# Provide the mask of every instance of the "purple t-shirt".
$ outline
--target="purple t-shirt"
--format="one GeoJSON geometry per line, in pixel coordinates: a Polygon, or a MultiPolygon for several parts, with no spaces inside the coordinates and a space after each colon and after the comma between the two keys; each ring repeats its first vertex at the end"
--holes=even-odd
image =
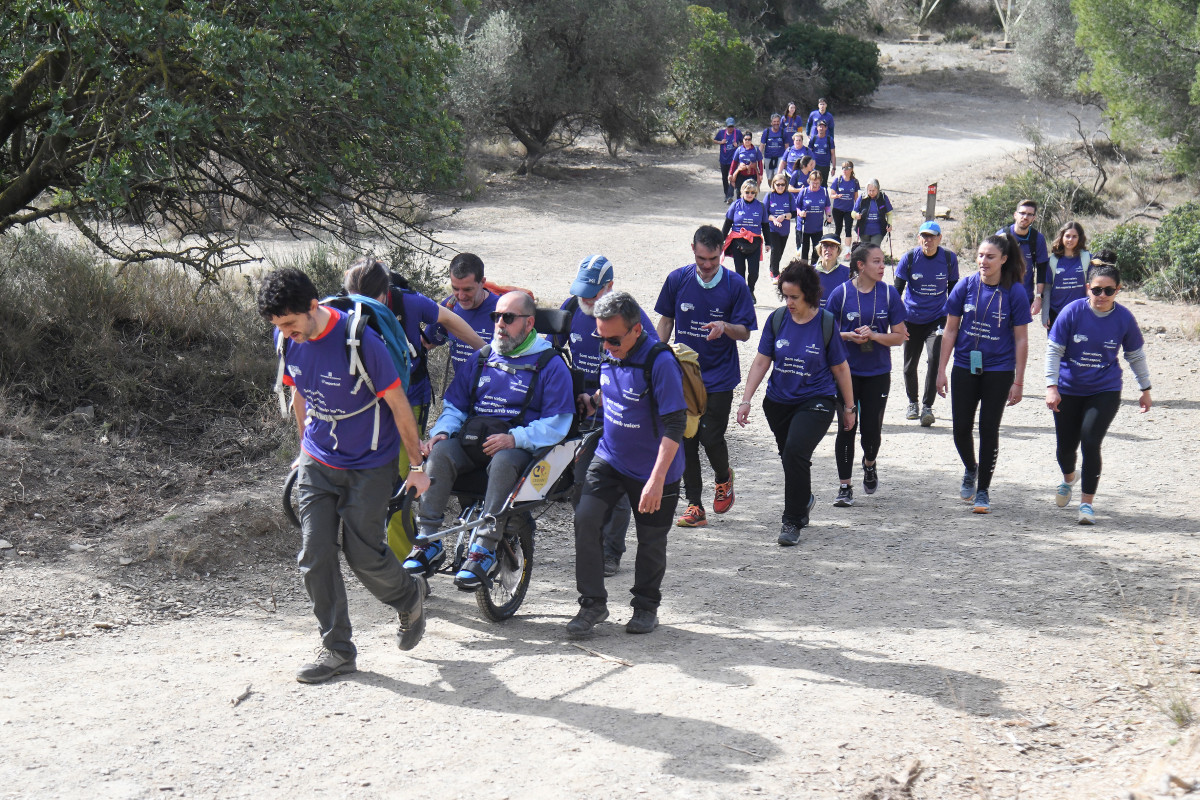
{"type": "Polygon", "coordinates": [[[814,191],[808,186],[799,192],[796,196],[797,213],[803,211],[807,213],[798,223],[804,233],[820,233],[823,229],[825,215],[829,213],[830,207],[829,194],[823,186],[814,191]]]}
{"type": "Polygon", "coordinates": [[[717,130],[713,140],[720,143],[719,152],[719,163],[723,166],[728,167],[733,161],[735,151],[740,148],[742,137],[742,133],[736,128],[731,132],[724,128],[717,130]]]}
{"type": "Polygon", "coordinates": [[[733,156],[730,166],[731,170],[737,165],[750,165],[759,163],[763,161],[763,154],[753,145],[748,149],[742,146],[738,147],[733,156]]]}
{"type": "MultiPolygon", "coordinates": [[[[474,406],[470,401],[470,391],[475,372],[476,354],[471,354],[468,367],[458,370],[445,396],[446,400],[469,416],[476,415],[509,418],[517,417],[524,403],[533,374],[533,370],[517,370],[511,373],[495,365],[501,363],[514,366],[533,366],[537,361],[541,352],[530,353],[509,359],[493,351],[480,375],[474,406]]],[[[574,414],[575,400],[570,370],[560,356],[555,356],[545,365],[537,379],[524,423],[561,414],[574,414]]]]}
{"type": "Polygon", "coordinates": [[[828,298],[835,288],[850,280],[850,270],[848,265],[842,264],[838,264],[833,270],[826,272],[820,269],[816,269],[820,281],[821,289],[821,293],[820,308],[826,308],[828,298]]]}
{"type": "Polygon", "coordinates": [[[997,235],[1002,235],[1006,232],[1011,232],[1018,242],[1022,250],[1025,261],[1025,271],[1023,283],[1027,296],[1033,298],[1036,281],[1036,264],[1048,262],[1049,255],[1044,235],[1034,228],[1023,237],[1016,233],[1014,225],[1010,225],[997,231],[997,235]],[[1036,242],[1031,234],[1036,230],[1036,242]]]}
{"type": "Polygon", "coordinates": [[[1123,348],[1126,354],[1144,347],[1144,339],[1134,316],[1128,309],[1115,303],[1112,312],[1103,317],[1097,316],[1086,299],[1072,302],[1059,314],[1049,334],[1049,340],[1066,347],[1059,371],[1059,392],[1064,395],[1085,396],[1107,391],[1119,391],[1122,387],[1122,371],[1118,361],[1118,349],[1123,348]]]}
{"type": "MultiPolygon", "coordinates": [[[[838,332],[851,331],[867,324],[872,330],[885,333],[906,319],[904,305],[894,287],[878,281],[870,292],[861,293],[853,283],[847,282],[833,289],[825,307],[834,314],[838,332]]],[[[852,375],[867,377],[889,373],[891,369],[891,348],[876,342],[869,342],[869,349],[864,350],[865,345],[844,342],[847,359],[852,375]]]]}
{"type": "Polygon", "coordinates": [[[1053,285],[1050,295],[1050,309],[1052,313],[1058,314],[1073,301],[1086,298],[1087,292],[1087,280],[1086,269],[1081,256],[1077,255],[1072,257],[1059,257],[1056,262],[1053,278],[1053,285]]]}
{"type": "Polygon", "coordinates": [[[763,130],[760,138],[760,142],[763,146],[763,155],[767,158],[777,158],[781,156],[786,148],[788,139],[782,129],[774,131],[769,127],[763,130]]]}
{"type": "MultiPolygon", "coordinates": [[[[403,317],[402,328],[408,340],[418,352],[418,356],[413,360],[412,367],[414,374],[417,366],[427,357],[420,345],[421,333],[421,325],[432,326],[438,323],[439,306],[436,302],[420,293],[409,290],[399,290],[394,288],[388,295],[390,309],[394,312],[402,311],[403,317]],[[403,306],[402,310],[394,307],[397,297],[403,306]]],[[[411,381],[406,392],[407,399],[414,408],[431,402],[432,390],[430,378],[427,371],[420,379],[411,381]]]]}
{"type": "Polygon", "coordinates": [[[794,116],[789,116],[785,114],[781,118],[781,130],[785,133],[786,141],[791,142],[795,133],[801,129],[802,122],[798,114],[794,116]]]}
{"type": "Polygon", "coordinates": [[[732,391],[741,380],[737,342],[725,334],[711,341],[706,338],[709,332],[701,327],[710,322],[721,321],[746,326],[748,330],[757,330],[757,323],[753,300],[745,280],[734,271],[721,268],[719,281],[711,288],[704,288],[698,283],[695,263],[672,271],[667,277],[655,305],[656,313],[673,319],[675,341],[687,345],[697,352],[705,387],[709,392],[732,391]]]}
{"type": "MultiPolygon", "coordinates": [[[[302,343],[288,342],[283,383],[295,387],[312,410],[328,415],[341,415],[360,411],[371,401],[371,395],[365,384],[349,375],[346,336],[347,315],[330,308],[331,321],[319,336],[302,343]]],[[[368,469],[396,463],[399,456],[400,439],[390,407],[380,399],[379,437],[376,450],[371,449],[375,420],[374,409],[362,412],[334,423],[309,416],[301,440],[302,449],[319,462],[338,469],[368,469]]],[[[379,396],[401,383],[396,369],[381,337],[369,327],[363,335],[362,352],[364,364],[379,396]]],[[[279,334],[275,330],[274,337],[277,343],[279,334]]]]}
{"type": "Polygon", "coordinates": [[[861,187],[857,178],[846,179],[843,175],[839,175],[830,182],[830,192],[839,196],[833,200],[832,207],[837,210],[848,212],[853,210],[856,197],[861,187]]]}
{"type": "Polygon", "coordinates": [[[805,156],[812,157],[812,153],[805,145],[798,148],[791,146],[785,152],[783,156],[784,170],[790,179],[798,169],[798,162],[805,156]]]}
{"type": "Polygon", "coordinates": [[[828,167],[832,162],[833,152],[836,147],[833,134],[829,132],[825,137],[813,136],[808,140],[807,147],[812,153],[818,167],[828,167]]]}
{"type": "Polygon", "coordinates": [[[756,198],[748,203],[743,199],[739,197],[727,209],[726,218],[732,222],[732,232],[747,230],[758,236],[762,236],[762,226],[766,218],[766,210],[762,202],[756,198]]]}
{"type": "Polygon", "coordinates": [[[859,198],[854,207],[854,212],[862,215],[860,222],[862,227],[861,234],[865,236],[880,235],[886,233],[886,225],[885,214],[893,210],[890,201],[885,194],[881,192],[873,199],[865,193],[860,194],[859,198]]]}
{"type": "Polygon", "coordinates": [[[808,184],[808,177],[812,170],[808,174],[797,168],[791,174],[789,181],[789,185],[794,188],[799,189],[807,188],[808,184]]]}
{"type": "Polygon", "coordinates": [[[895,277],[906,281],[904,300],[908,321],[918,324],[926,324],[943,316],[949,285],[959,282],[959,268],[957,255],[940,246],[933,257],[928,257],[921,248],[915,248],[905,253],[895,268],[895,277]]]}
{"type": "MultiPolygon", "coordinates": [[[[768,217],[789,214],[794,215],[796,210],[795,203],[795,195],[785,189],[783,192],[769,191],[764,198],[768,217]]],[[[786,238],[790,234],[791,226],[791,219],[785,219],[780,226],[772,222],[769,223],[771,231],[786,238]]]]}
{"type": "MultiPolygon", "coordinates": [[[[594,386],[599,378],[600,365],[605,353],[602,340],[593,335],[596,331],[596,319],[584,313],[582,309],[577,307],[571,319],[570,333],[565,337],[561,336],[550,337],[554,344],[560,347],[564,345],[563,338],[567,339],[566,345],[570,350],[573,366],[581,372],[588,384],[594,386]]],[[[652,341],[658,341],[656,329],[644,310],[640,313],[643,330],[652,341]]],[[[565,309],[572,299],[569,298],[559,307],[565,309]]]]}
{"type": "Polygon", "coordinates": [[[777,335],[773,334],[769,326],[764,327],[758,347],[758,352],[772,359],[773,364],[766,392],[767,399],[781,403],[798,403],[814,397],[836,397],[836,384],[830,368],[846,361],[846,350],[840,336],[833,334],[827,350],[824,341],[821,321],[823,312],[819,312],[804,324],[796,323],[790,313],[784,313],[783,322],[777,335]]]}
{"type": "MultiPolygon", "coordinates": [[[[489,292],[487,297],[476,307],[470,310],[464,310],[458,302],[454,302],[450,309],[459,316],[486,342],[491,340],[494,332],[494,324],[489,316],[495,309],[500,297],[495,293],[489,292]]],[[[435,346],[450,341],[450,357],[456,372],[465,364],[475,350],[452,335],[440,323],[426,328],[425,333],[426,339],[435,346]]],[[[443,303],[447,303],[452,298],[446,298],[443,303]]]]}
{"type": "MultiPolygon", "coordinates": [[[[646,387],[643,363],[654,342],[647,338],[631,352],[628,359],[618,363],[606,360],[601,364],[600,387],[603,399],[604,426],[595,455],[622,473],[646,482],[652,474],[663,432],[662,421],[653,419],[649,391],[653,393],[658,417],[686,409],[682,381],[682,369],[671,353],[658,353],[651,369],[651,387],[646,387]]],[[[680,480],[684,470],[684,448],[680,446],[667,471],[664,483],[670,484],[680,480]]]]}
{"type": "Polygon", "coordinates": [[[955,285],[947,300],[945,310],[947,315],[960,317],[960,325],[955,344],[954,366],[966,369],[970,368],[970,351],[976,349],[983,353],[983,371],[1006,371],[1015,369],[1016,351],[1013,330],[1015,326],[1028,325],[1032,320],[1029,300],[1023,286],[1015,284],[1008,289],[988,286],[982,282],[978,273],[974,273],[955,285]]]}
{"type": "Polygon", "coordinates": [[[827,126],[827,132],[831,137],[834,132],[834,119],[832,113],[827,111],[823,113],[818,109],[813,109],[806,120],[805,129],[806,134],[813,136],[817,134],[819,121],[825,121],[827,126]]]}

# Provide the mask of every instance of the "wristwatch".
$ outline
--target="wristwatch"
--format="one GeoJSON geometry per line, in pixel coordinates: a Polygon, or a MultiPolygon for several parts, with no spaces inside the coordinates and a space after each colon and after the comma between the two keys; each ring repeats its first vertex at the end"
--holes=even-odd
{"type": "Polygon", "coordinates": [[[411,473],[424,473],[424,460],[420,463],[415,465],[410,463],[409,468],[411,473]]]}

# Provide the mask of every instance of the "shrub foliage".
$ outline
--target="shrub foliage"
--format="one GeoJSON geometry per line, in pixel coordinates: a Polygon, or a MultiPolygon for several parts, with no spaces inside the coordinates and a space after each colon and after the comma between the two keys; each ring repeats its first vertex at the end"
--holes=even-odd
{"type": "Polygon", "coordinates": [[[1143,285],[1144,291],[1151,296],[1166,299],[1200,302],[1200,201],[1191,201],[1175,208],[1163,218],[1149,251],[1149,259],[1153,270],[1143,285]]]}
{"type": "Polygon", "coordinates": [[[768,53],[802,68],[812,68],[818,71],[828,84],[827,94],[830,98],[845,102],[854,102],[869,96],[877,89],[883,78],[879,64],[879,49],[874,43],[835,31],[804,24],[788,26],[768,46],[768,53]]]}

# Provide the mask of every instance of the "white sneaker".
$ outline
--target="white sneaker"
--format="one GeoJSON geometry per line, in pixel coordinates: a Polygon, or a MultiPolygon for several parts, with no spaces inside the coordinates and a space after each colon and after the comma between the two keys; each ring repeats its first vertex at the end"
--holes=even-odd
{"type": "Polygon", "coordinates": [[[1087,503],[1081,503],[1079,507],[1078,518],[1078,524],[1083,525],[1095,525],[1095,515],[1092,505],[1087,503]]]}

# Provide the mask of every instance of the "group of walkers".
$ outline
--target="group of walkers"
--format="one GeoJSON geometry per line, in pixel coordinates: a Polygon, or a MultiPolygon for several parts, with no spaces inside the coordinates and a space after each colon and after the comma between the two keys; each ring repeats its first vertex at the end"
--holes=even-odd
{"type": "MultiPolygon", "coordinates": [[[[301,444],[297,481],[302,544],[298,561],[323,639],[319,656],[296,674],[310,684],[355,670],[355,654],[337,550],[367,589],[397,612],[400,649],[415,648],[425,629],[426,578],[447,556],[436,533],[458,475],[486,472],[485,514],[498,512],[538,448],[558,443],[575,427],[598,432],[578,457],[575,520],[577,614],[565,627],[570,636],[586,636],[609,615],[605,580],[619,573],[631,517],[638,537],[628,633],[649,633],[657,626],[669,528],[707,526],[703,467],[713,471],[712,511],[724,515],[737,500],[727,438],[731,413],[741,427],[749,424],[757,390],[766,382],[762,410],[782,461],[784,497],[778,544],[796,546],[818,500],[811,480],[812,454],[835,421],[836,507],[853,506],[855,461],[867,496],[879,490],[882,425],[891,383],[891,348],[902,347],[907,419],[932,426],[936,397],[950,393],[954,443],[964,467],[959,496],[977,513],[989,513],[1003,411],[1023,398],[1029,325],[1037,314],[1049,331],[1045,365],[1047,407],[1053,412],[1062,477],[1053,497],[1064,508],[1082,477],[1078,522],[1091,525],[1101,467],[1100,444],[1120,405],[1122,349],[1140,387],[1142,412],[1152,405],[1142,337],[1132,314],[1115,300],[1122,283],[1111,253],[1090,254],[1079,223],[1064,224],[1049,248],[1035,226],[1037,204],[1022,200],[1010,225],[978,245],[975,272],[961,279],[957,255],[941,246],[941,228],[933,220],[919,226],[919,246],[902,255],[889,285],[880,240],[890,229],[891,205],[874,180],[861,195],[849,161],[828,192],[820,167],[777,151],[782,138],[804,139],[793,105],[762,134],[775,172],[766,204],[757,200],[758,182],[746,179],[728,210],[724,230],[703,224],[692,237],[693,262],[667,274],[654,304],[657,326],[629,293],[615,290],[614,264],[599,254],[582,260],[561,309],[570,313],[570,332],[551,341],[538,334],[533,296],[523,291],[497,291],[476,255],[461,253],[450,263],[451,294],[438,303],[412,290],[375,258],[360,259],[347,270],[345,286],[355,313],[321,298],[300,270],[280,269],[262,279],[258,311],[274,325],[280,386],[288,386],[301,444]],[[744,383],[737,348],[758,329],[754,293],[759,258],[754,249],[765,241],[772,250],[771,273],[783,305],[769,315],[744,383]],[[426,351],[449,341],[454,373],[428,437],[423,439],[432,398],[426,351]],[[384,524],[398,474],[420,498],[415,542],[384,524]],[[693,349],[707,400],[690,436],[682,363],[665,342],[693,349]],[[357,327],[357,314],[366,305],[401,328],[409,350],[399,369],[387,334],[357,327]],[[797,257],[780,266],[792,219],[797,220],[797,257]],[[824,232],[846,209],[859,225],[851,248],[849,222],[824,232]],[[927,356],[925,380],[917,379],[921,352],[927,356]],[[726,253],[734,255],[735,270],[723,268],[726,253]]],[[[475,539],[454,583],[472,591],[496,573],[499,529],[475,539]]],[[[832,118],[823,101],[805,126],[832,159],[832,118]]]]}

